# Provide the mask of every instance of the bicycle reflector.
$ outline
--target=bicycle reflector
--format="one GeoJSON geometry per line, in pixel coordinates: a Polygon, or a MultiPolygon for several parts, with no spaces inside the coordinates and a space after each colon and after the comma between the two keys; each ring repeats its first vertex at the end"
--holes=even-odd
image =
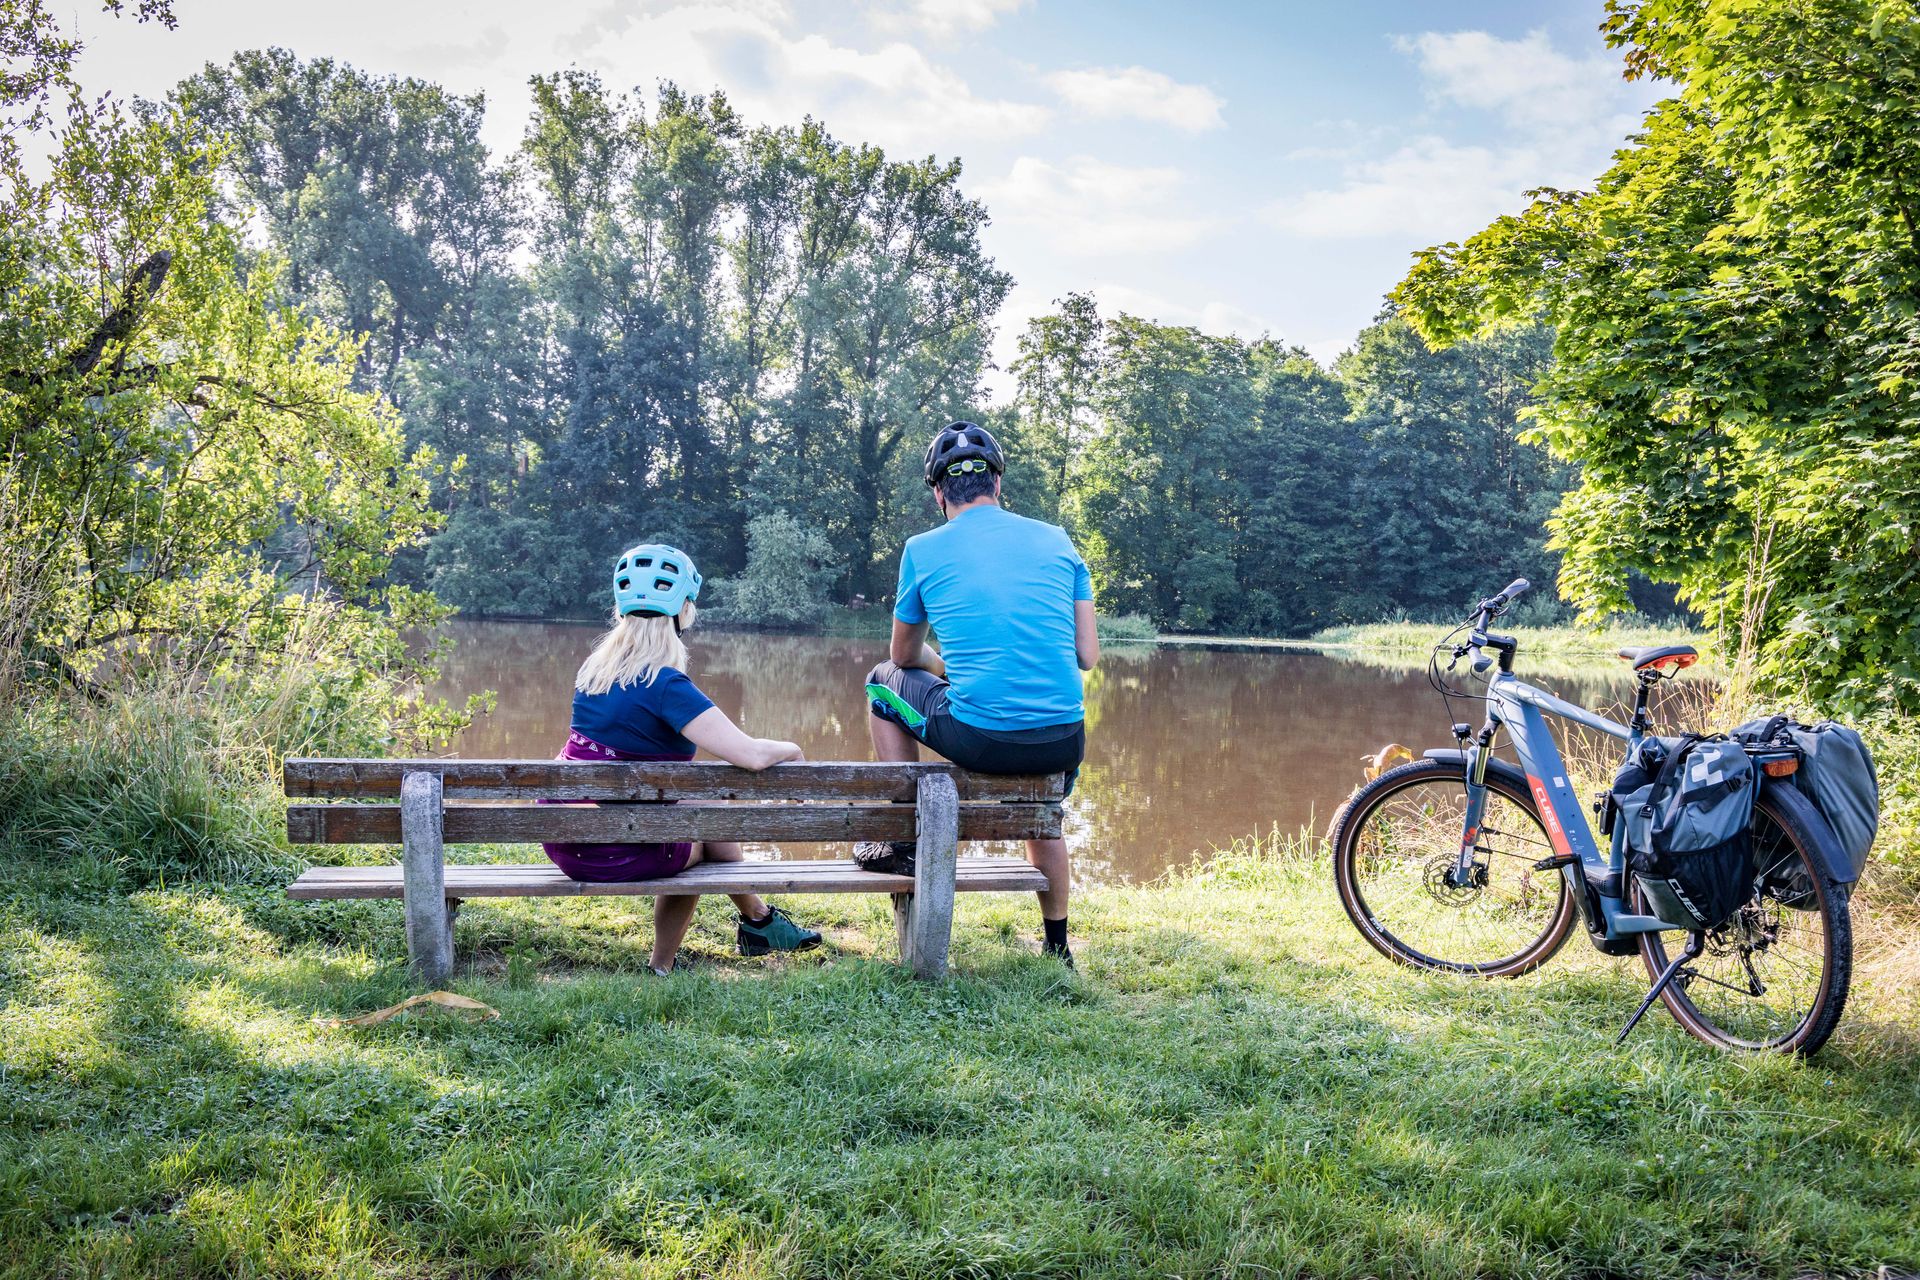
{"type": "Polygon", "coordinates": [[[1793,775],[1799,769],[1799,759],[1794,756],[1780,759],[1763,761],[1761,767],[1766,776],[1773,777],[1783,777],[1793,775]]]}

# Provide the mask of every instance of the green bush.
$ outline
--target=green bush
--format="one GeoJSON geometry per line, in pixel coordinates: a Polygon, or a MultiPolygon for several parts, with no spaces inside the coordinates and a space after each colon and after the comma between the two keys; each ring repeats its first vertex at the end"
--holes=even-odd
{"type": "Polygon", "coordinates": [[[1114,616],[1101,614],[1097,616],[1097,632],[1100,638],[1111,640],[1150,641],[1158,638],[1159,631],[1150,619],[1142,615],[1132,614],[1114,616]]]}
{"type": "Polygon", "coordinates": [[[738,577],[719,584],[714,617],[727,622],[764,627],[800,627],[818,624],[831,607],[832,586],[845,570],[844,560],[824,534],[783,511],[755,516],[747,526],[748,553],[746,567],[738,577]]]}

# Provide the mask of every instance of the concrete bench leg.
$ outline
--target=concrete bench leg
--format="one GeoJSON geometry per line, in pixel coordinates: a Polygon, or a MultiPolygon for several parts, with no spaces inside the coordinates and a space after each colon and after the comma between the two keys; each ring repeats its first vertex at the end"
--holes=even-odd
{"type": "Polygon", "coordinates": [[[915,890],[912,894],[893,894],[897,930],[902,960],[918,978],[938,981],[947,975],[954,902],[959,815],[957,790],[950,775],[935,774],[922,778],[918,785],[915,890]]]}
{"type": "Polygon", "coordinates": [[[408,953],[415,978],[431,986],[443,983],[453,969],[452,910],[445,893],[443,826],[444,812],[442,779],[437,772],[418,771],[404,774],[401,789],[402,869],[408,953]]]}

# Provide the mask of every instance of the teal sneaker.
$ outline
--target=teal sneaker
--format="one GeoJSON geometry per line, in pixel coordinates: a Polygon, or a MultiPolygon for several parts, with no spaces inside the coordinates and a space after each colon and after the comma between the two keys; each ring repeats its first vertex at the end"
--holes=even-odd
{"type": "Polygon", "coordinates": [[[817,931],[800,928],[781,908],[771,906],[769,919],[758,924],[752,923],[742,917],[738,924],[737,943],[740,954],[751,957],[765,955],[774,951],[797,951],[813,948],[821,943],[821,934],[817,931]]]}

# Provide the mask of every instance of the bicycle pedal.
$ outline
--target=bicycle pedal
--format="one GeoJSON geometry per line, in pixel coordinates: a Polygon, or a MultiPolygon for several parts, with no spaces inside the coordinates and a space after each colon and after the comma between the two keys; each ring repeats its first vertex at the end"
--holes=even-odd
{"type": "Polygon", "coordinates": [[[1532,864],[1535,870],[1545,871],[1556,870],[1578,863],[1580,859],[1577,854],[1568,853],[1555,855],[1538,861],[1532,864]]]}

